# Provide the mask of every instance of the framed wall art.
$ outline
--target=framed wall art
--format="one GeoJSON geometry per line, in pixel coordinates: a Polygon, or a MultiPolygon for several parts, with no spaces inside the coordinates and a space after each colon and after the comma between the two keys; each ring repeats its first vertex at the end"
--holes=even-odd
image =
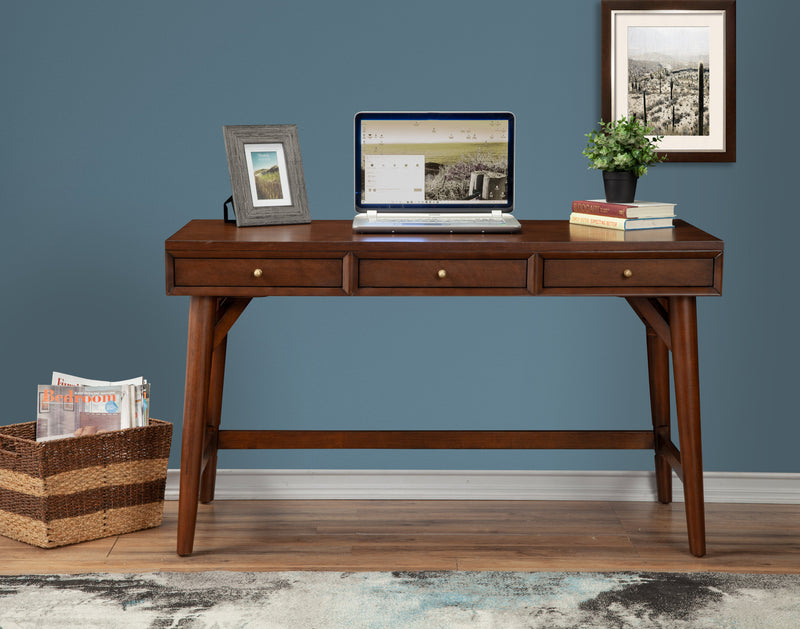
{"type": "Polygon", "coordinates": [[[602,44],[602,117],[605,122],[624,116],[639,118],[653,129],[654,134],[664,136],[658,148],[672,162],[735,162],[736,117],[735,0],[603,0],[601,4],[602,44]]]}
{"type": "Polygon", "coordinates": [[[261,225],[308,223],[310,219],[297,129],[296,125],[245,125],[223,127],[232,190],[233,206],[237,226],[241,227],[261,225]]]}

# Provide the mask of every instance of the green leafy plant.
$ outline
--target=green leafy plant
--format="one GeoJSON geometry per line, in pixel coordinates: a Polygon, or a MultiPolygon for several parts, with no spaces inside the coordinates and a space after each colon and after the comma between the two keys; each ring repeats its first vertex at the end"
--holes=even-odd
{"type": "Polygon", "coordinates": [[[654,135],[651,128],[642,124],[638,119],[623,116],[617,120],[605,123],[601,120],[599,130],[593,130],[587,134],[588,144],[582,153],[590,160],[589,168],[610,172],[631,171],[638,177],[646,175],[648,166],[664,161],[665,156],[656,154],[657,143],[664,137],[654,135]]]}

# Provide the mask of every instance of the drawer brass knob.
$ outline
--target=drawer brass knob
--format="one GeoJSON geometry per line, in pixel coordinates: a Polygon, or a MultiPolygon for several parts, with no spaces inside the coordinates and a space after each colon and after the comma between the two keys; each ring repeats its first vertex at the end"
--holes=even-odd
{"type": "Polygon", "coordinates": [[[440,269],[437,274],[440,279],[444,279],[447,275],[447,273],[445,269],[440,269]]]}
{"type": "Polygon", "coordinates": [[[262,277],[263,273],[262,269],[258,268],[256,268],[253,272],[253,277],[258,278],[262,277]]]}
{"type": "Polygon", "coordinates": [[[625,269],[623,272],[623,276],[626,278],[631,278],[633,275],[633,271],[630,269],[625,269]]]}

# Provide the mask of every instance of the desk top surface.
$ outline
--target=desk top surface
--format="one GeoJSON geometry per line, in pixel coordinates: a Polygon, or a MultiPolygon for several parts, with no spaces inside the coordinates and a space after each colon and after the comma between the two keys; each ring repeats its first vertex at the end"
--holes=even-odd
{"type": "Polygon", "coordinates": [[[509,250],[532,251],[564,250],[587,251],[641,251],[711,250],[723,252],[724,242],[682,220],[676,220],[674,229],[658,229],[623,231],[569,224],[567,220],[522,220],[522,231],[512,234],[440,234],[436,233],[368,234],[353,233],[351,220],[317,220],[307,224],[243,227],[217,220],[197,219],[188,223],[164,242],[166,251],[172,253],[201,250],[214,250],[223,249],[230,252],[279,249],[358,250],[377,248],[384,250],[400,249],[473,250],[509,250]]]}

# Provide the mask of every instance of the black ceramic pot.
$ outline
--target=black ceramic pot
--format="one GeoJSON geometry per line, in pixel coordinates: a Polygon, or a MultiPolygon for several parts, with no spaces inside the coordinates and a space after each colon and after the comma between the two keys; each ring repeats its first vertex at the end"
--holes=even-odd
{"type": "Polygon", "coordinates": [[[610,203],[632,203],[634,200],[637,181],[637,176],[631,171],[611,172],[602,171],[603,177],[606,201],[610,203]]]}

